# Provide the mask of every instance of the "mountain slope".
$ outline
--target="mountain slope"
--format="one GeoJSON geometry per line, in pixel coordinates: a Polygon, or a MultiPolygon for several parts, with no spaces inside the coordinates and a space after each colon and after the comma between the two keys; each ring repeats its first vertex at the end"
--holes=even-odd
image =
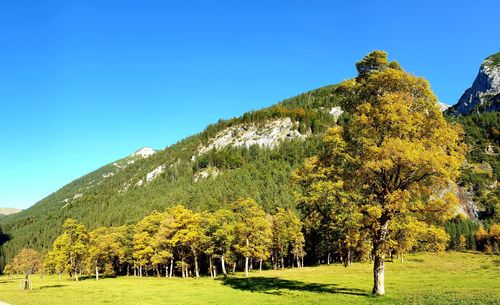
{"type": "MultiPolygon", "coordinates": [[[[269,212],[274,212],[278,207],[295,208],[293,193],[296,189],[290,182],[291,170],[302,163],[305,158],[316,154],[324,148],[320,138],[328,126],[350,119],[339,107],[344,101],[345,97],[337,85],[330,85],[294,97],[267,108],[246,113],[240,117],[220,121],[207,127],[203,132],[186,138],[162,150],[155,151],[150,148],[143,148],[127,157],[102,167],[70,183],[26,210],[0,219],[0,229],[12,238],[2,248],[0,264],[11,259],[22,247],[32,247],[43,251],[49,248],[55,237],[61,233],[61,225],[66,218],[76,218],[91,229],[101,226],[115,226],[136,222],[155,210],[162,211],[166,208],[178,204],[183,204],[196,211],[215,210],[225,206],[238,197],[253,197],[269,212]]],[[[460,122],[465,126],[467,144],[471,147],[468,166],[461,180],[460,190],[464,190],[463,210],[467,211],[472,206],[473,213],[477,213],[475,202],[498,196],[497,177],[500,169],[498,163],[498,132],[500,125],[498,112],[448,118],[460,122]],[[480,198],[473,196],[481,191],[484,196],[480,198]],[[477,141],[478,134],[482,139],[477,141]],[[493,190],[489,187],[494,183],[493,190]]]]}
{"type": "Polygon", "coordinates": [[[458,115],[464,115],[472,113],[476,113],[486,111],[496,111],[500,110],[500,52],[490,56],[483,61],[478,74],[471,87],[464,92],[457,104],[451,107],[449,111],[451,114],[458,115]]]}
{"type": "Polygon", "coordinates": [[[8,260],[23,247],[32,247],[42,250],[47,249],[61,230],[62,221],[69,217],[78,219],[91,229],[101,226],[118,225],[135,222],[155,210],[163,210],[170,206],[181,203],[195,210],[214,210],[239,197],[252,197],[259,201],[267,211],[272,212],[278,207],[294,207],[293,193],[294,189],[289,183],[291,169],[322,148],[318,138],[328,125],[332,125],[341,113],[338,107],[339,97],[335,90],[337,86],[327,86],[286,100],[271,107],[247,113],[238,118],[224,120],[209,126],[201,133],[187,138],[163,150],[155,152],[148,148],[143,148],[130,156],[102,167],[68,184],[28,209],[0,220],[0,225],[12,238],[3,248],[3,258],[8,260]]]}

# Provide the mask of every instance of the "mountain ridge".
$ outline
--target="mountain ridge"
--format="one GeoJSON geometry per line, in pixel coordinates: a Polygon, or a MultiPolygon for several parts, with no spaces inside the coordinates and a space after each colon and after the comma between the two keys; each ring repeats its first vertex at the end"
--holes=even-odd
{"type": "Polygon", "coordinates": [[[487,112],[496,111],[500,110],[500,51],[498,53],[488,56],[481,65],[478,73],[471,87],[466,90],[460,98],[458,102],[449,109],[449,113],[453,115],[464,115],[472,113],[487,112]]]}

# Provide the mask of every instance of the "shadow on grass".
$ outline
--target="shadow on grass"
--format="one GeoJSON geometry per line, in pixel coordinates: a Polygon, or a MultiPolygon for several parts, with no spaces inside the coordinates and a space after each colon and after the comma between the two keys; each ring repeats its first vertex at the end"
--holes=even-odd
{"type": "Polygon", "coordinates": [[[38,289],[56,288],[58,288],[67,286],[68,285],[56,284],[54,285],[50,285],[42,286],[38,289]]]}
{"type": "Polygon", "coordinates": [[[229,278],[221,279],[224,285],[230,286],[231,288],[248,291],[266,293],[266,294],[281,295],[285,292],[281,290],[298,291],[320,293],[343,294],[363,296],[371,296],[367,292],[356,288],[347,288],[335,287],[338,285],[332,284],[306,283],[299,281],[289,280],[273,277],[250,277],[248,278],[229,278]]]}

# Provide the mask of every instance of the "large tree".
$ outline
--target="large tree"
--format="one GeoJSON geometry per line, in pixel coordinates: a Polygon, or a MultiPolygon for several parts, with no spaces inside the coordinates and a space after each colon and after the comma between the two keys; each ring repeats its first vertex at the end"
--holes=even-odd
{"type": "Polygon", "coordinates": [[[53,249],[47,255],[45,263],[49,268],[60,274],[65,270],[67,270],[74,275],[76,281],[78,281],[78,275],[82,270],[88,255],[89,239],[89,235],[84,225],[79,223],[73,219],[66,219],[63,225],[63,233],[57,237],[53,244],[53,249]]]}
{"type": "Polygon", "coordinates": [[[266,215],[262,208],[259,206],[255,200],[249,198],[247,199],[240,199],[235,202],[233,206],[233,211],[235,214],[236,219],[235,234],[236,237],[235,250],[245,258],[245,276],[248,276],[250,259],[253,258],[261,259],[264,255],[268,253],[272,240],[271,223],[266,219],[266,215]]]}
{"type": "Polygon", "coordinates": [[[160,223],[165,216],[165,213],[152,212],[153,213],[145,217],[135,225],[133,239],[133,256],[136,265],[139,269],[139,275],[141,278],[145,267],[147,276],[147,268],[152,266],[152,258],[155,253],[155,236],[159,230],[160,223]]]}
{"type": "Polygon", "coordinates": [[[294,177],[302,188],[299,203],[308,207],[320,217],[328,216],[321,208],[325,206],[334,206],[341,216],[341,220],[370,239],[372,246],[372,257],[374,261],[374,280],[373,295],[384,295],[384,260],[389,247],[398,241],[390,239],[394,223],[404,226],[408,221],[420,222],[431,233],[427,235],[432,237],[437,229],[434,225],[449,215],[457,201],[448,196],[444,200],[435,195],[458,176],[460,167],[464,159],[465,147],[462,143],[461,131],[459,127],[448,124],[441,114],[437,100],[427,81],[403,71],[397,63],[389,63],[385,53],[376,51],[357,64],[359,76],[355,79],[344,82],[339,88],[345,95],[344,109],[348,112],[348,117],[342,125],[330,128],[324,140],[326,148],[321,155],[307,160],[303,167],[294,172],[294,177]]]}
{"type": "Polygon", "coordinates": [[[12,271],[22,273],[26,276],[25,277],[23,288],[25,290],[30,289],[31,285],[30,284],[29,275],[35,273],[40,268],[41,264],[40,255],[36,250],[25,248],[20,251],[12,260],[12,271]]]}
{"type": "Polygon", "coordinates": [[[201,226],[201,214],[195,213],[181,205],[178,205],[168,210],[168,214],[172,216],[173,220],[170,224],[171,231],[175,233],[171,236],[171,242],[175,247],[181,259],[181,264],[180,264],[183,277],[188,277],[188,268],[185,260],[191,253],[194,263],[194,268],[195,276],[199,278],[199,264],[198,259],[203,250],[204,232],[201,226]]]}
{"type": "Polygon", "coordinates": [[[232,248],[235,241],[235,225],[236,225],[234,213],[229,210],[221,209],[205,216],[203,227],[204,227],[206,240],[205,252],[209,257],[210,273],[214,276],[216,276],[215,268],[212,264],[212,258],[219,258],[223,275],[227,278],[226,258],[232,254],[232,248]]]}

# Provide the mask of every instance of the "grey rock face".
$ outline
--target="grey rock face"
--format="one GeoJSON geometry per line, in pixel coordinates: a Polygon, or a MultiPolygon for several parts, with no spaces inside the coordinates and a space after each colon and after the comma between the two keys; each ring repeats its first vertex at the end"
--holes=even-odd
{"type": "Polygon", "coordinates": [[[485,59],[481,66],[478,74],[471,87],[464,92],[457,104],[450,108],[450,113],[457,115],[465,115],[471,113],[489,111],[496,111],[500,110],[500,52],[485,59]]]}

